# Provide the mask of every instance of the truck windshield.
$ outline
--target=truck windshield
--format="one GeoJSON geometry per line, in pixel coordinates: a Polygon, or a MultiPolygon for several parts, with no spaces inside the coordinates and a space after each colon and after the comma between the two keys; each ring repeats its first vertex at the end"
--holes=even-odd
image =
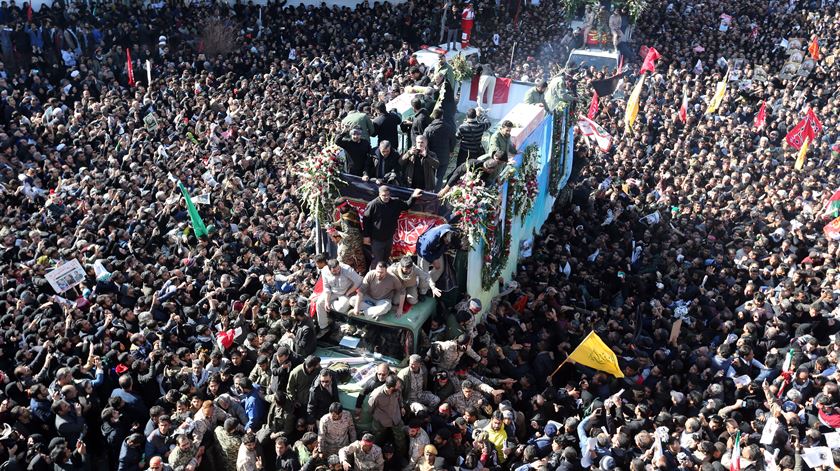
{"type": "Polygon", "coordinates": [[[607,57],[576,53],[570,55],[567,65],[570,68],[580,67],[587,69],[594,66],[598,71],[604,68],[610,70],[617,68],[617,60],[613,57],[607,57]]]}
{"type": "Polygon", "coordinates": [[[321,347],[335,346],[345,354],[357,356],[377,354],[390,357],[400,362],[414,351],[414,336],[410,329],[384,324],[371,319],[338,313],[334,311],[331,314],[336,325],[331,334],[318,342],[321,347]]]}

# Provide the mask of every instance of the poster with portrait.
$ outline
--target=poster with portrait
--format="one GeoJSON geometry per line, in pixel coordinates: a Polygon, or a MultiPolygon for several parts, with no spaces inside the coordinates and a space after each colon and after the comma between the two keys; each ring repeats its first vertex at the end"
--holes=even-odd
{"type": "Polygon", "coordinates": [[[795,62],[787,62],[782,68],[779,73],[778,76],[780,80],[790,80],[795,77],[799,69],[800,64],[795,62]]]}
{"type": "Polygon", "coordinates": [[[787,42],[789,51],[797,50],[801,50],[803,45],[803,39],[801,38],[788,38],[787,42]]]}
{"type": "Polygon", "coordinates": [[[752,76],[752,80],[756,82],[767,82],[769,79],[768,74],[764,67],[758,66],[754,68],[752,76]]]}
{"type": "Polygon", "coordinates": [[[158,124],[156,116],[153,112],[146,115],[143,120],[146,128],[150,132],[154,131],[158,129],[158,124]]]}
{"type": "Polygon", "coordinates": [[[77,259],[74,259],[64,263],[45,275],[46,279],[57,294],[62,293],[72,288],[82,282],[86,276],[85,270],[77,259]]]}
{"type": "Polygon", "coordinates": [[[801,63],[803,60],[805,56],[803,51],[798,49],[794,50],[795,49],[789,49],[788,54],[788,62],[792,62],[801,63]]]}
{"type": "Polygon", "coordinates": [[[809,57],[803,60],[798,69],[797,73],[800,77],[807,78],[811,73],[816,66],[816,62],[811,58],[809,57]]]}

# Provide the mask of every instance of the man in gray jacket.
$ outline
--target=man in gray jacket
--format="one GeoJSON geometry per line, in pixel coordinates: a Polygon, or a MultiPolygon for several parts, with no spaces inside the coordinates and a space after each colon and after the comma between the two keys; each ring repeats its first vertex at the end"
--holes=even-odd
{"type": "Polygon", "coordinates": [[[405,432],[402,418],[403,412],[402,396],[398,379],[394,374],[386,379],[384,384],[375,389],[369,398],[368,403],[371,409],[373,431],[382,443],[384,436],[390,431],[393,437],[397,456],[404,456],[406,452],[405,432]]]}

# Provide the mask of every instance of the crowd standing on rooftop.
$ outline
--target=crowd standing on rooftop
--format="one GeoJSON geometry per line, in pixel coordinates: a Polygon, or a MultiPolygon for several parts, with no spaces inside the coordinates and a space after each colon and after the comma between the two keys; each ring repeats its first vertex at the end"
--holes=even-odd
{"type": "MultiPolygon", "coordinates": [[[[503,295],[487,307],[472,299],[435,314],[426,328],[430,346],[397,367],[379,364],[352,411],[338,403],[338,376],[313,355],[318,336],[330,328],[330,309],[370,314],[439,295],[434,265],[408,259],[387,261],[388,244],[345,211],[336,227],[347,245],[338,262],[316,252],[313,218],[301,208],[294,165],[337,139],[346,150],[351,174],[432,191],[458,184],[448,171],[482,155],[489,180],[515,149],[485,152],[474,136],[483,125],[480,109],[459,129],[451,129],[452,92],[447,79],[410,59],[419,46],[453,38],[452,3],[363,4],[355,9],[252,4],[56,2],[31,10],[26,3],[0,2],[0,254],[0,396],[0,468],[34,470],[430,470],[434,469],[581,470],[805,469],[814,449],[829,445],[828,460],[840,464],[835,428],[840,426],[838,307],[840,245],[821,231],[832,211],[825,203],[840,187],[837,53],[840,11],[832,2],[712,0],[706,3],[652,1],[637,23],[632,46],[654,45],[663,56],[643,91],[641,111],[633,133],[624,134],[621,119],[640,58],[627,56],[630,72],[593,118],[615,137],[607,153],[577,141],[575,176],[503,295]],[[619,356],[623,378],[561,361],[594,329],[619,356]],[[807,77],[777,78],[790,53],[778,44],[795,37],[807,44],[818,35],[822,57],[807,77]],[[783,139],[808,107],[824,124],[801,172],[793,169],[796,154],[783,139]],[[442,92],[439,103],[417,98],[415,120],[398,124],[382,105],[411,85],[432,85],[442,92]],[[88,271],[82,283],[58,298],[44,276],[58,264],[74,258],[88,271]],[[719,113],[703,114],[714,89],[738,58],[748,86],[730,86],[719,113]],[[198,208],[211,233],[196,238],[178,181],[193,195],[210,195],[198,208]],[[330,298],[319,297],[313,320],[306,301],[320,275],[330,298]],[[752,121],[762,101],[767,102],[767,125],[755,130],[752,121]],[[686,123],[677,118],[684,93],[689,105],[686,123]],[[396,125],[411,136],[406,146],[397,143],[396,125]],[[133,59],[134,86],[129,85],[126,48],[133,59]],[[362,260],[365,244],[375,249],[378,260],[362,260]],[[733,18],[727,32],[717,28],[723,13],[733,18]],[[217,34],[235,36],[226,54],[217,34]],[[370,409],[371,426],[361,429],[362,409],[370,409]],[[752,76],[759,67],[770,75],[766,82],[752,76]]],[[[477,2],[473,41],[496,76],[535,81],[558,71],[569,49],[582,45],[582,34],[559,25],[566,5],[556,0],[530,4],[477,2]]],[[[573,113],[586,112],[591,81],[611,76],[611,70],[576,70],[573,113]]],[[[373,209],[388,228],[394,205],[381,192],[373,209]]]]}

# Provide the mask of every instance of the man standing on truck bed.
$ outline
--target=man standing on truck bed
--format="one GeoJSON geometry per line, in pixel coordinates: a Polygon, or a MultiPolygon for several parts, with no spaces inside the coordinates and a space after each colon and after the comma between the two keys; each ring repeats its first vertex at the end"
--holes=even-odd
{"type": "Polygon", "coordinates": [[[390,189],[383,185],[378,188],[378,196],[367,204],[364,214],[364,243],[371,246],[372,259],[371,266],[375,267],[378,261],[389,261],[393,242],[393,237],[396,230],[400,214],[412,206],[416,198],[422,194],[422,190],[416,188],[407,202],[391,197],[390,189]]]}

